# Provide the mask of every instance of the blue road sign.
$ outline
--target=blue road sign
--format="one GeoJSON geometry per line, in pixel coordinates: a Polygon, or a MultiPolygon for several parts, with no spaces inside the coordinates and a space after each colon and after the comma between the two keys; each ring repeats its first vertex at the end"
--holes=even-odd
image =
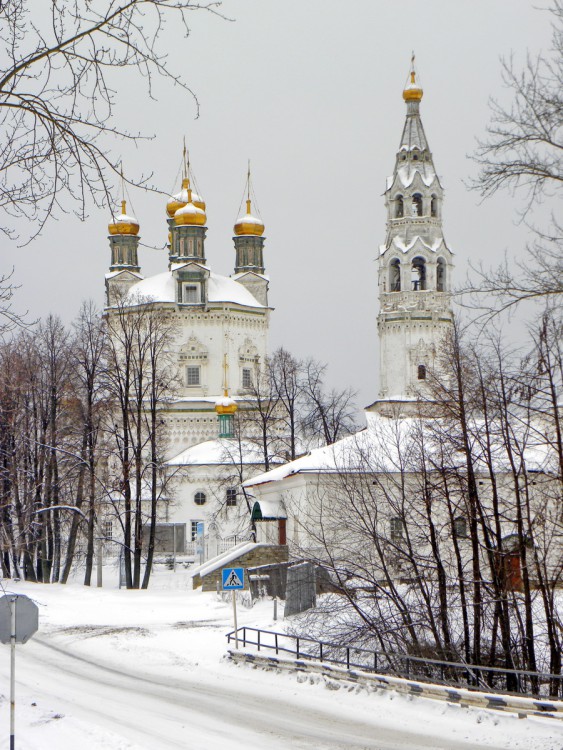
{"type": "Polygon", "coordinates": [[[235,568],[226,568],[222,570],[222,586],[223,590],[239,590],[244,588],[244,568],[240,567],[235,568]]]}

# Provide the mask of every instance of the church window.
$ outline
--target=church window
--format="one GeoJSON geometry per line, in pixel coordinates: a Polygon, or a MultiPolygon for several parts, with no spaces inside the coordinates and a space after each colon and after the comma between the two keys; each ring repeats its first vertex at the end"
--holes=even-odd
{"type": "Polygon", "coordinates": [[[445,292],[445,285],[446,269],[445,262],[443,258],[439,258],[437,262],[437,267],[436,271],[437,277],[437,291],[441,292],[445,292]]]}
{"type": "Polygon", "coordinates": [[[417,374],[418,380],[426,380],[426,374],[427,376],[426,370],[426,366],[422,364],[419,364],[417,370],[417,374]]]}
{"type": "Polygon", "coordinates": [[[108,519],[103,521],[102,526],[102,535],[105,541],[112,541],[112,520],[108,519]]]}
{"type": "Polygon", "coordinates": [[[205,493],[201,491],[199,491],[194,494],[194,501],[196,505],[201,506],[205,504],[207,499],[205,493]]]}
{"type": "Polygon", "coordinates": [[[390,520],[390,530],[391,540],[396,542],[401,540],[403,537],[404,526],[403,521],[400,517],[392,517],[390,520]]]}
{"type": "Polygon", "coordinates": [[[237,505],[237,492],[236,488],[227,488],[226,493],[226,507],[233,507],[237,505]]]}
{"type": "Polygon", "coordinates": [[[191,523],[191,541],[194,542],[197,540],[197,535],[198,525],[204,522],[202,522],[198,520],[192,520],[191,523]]]}
{"type": "Polygon", "coordinates": [[[197,241],[197,253],[198,257],[203,257],[202,248],[202,242],[201,238],[198,238],[197,241]]]}
{"type": "Polygon", "coordinates": [[[187,283],[183,285],[183,297],[182,301],[186,304],[197,304],[201,301],[200,298],[200,285],[192,283],[187,283]]]}
{"type": "Polygon", "coordinates": [[[251,368],[246,368],[246,367],[242,369],[242,389],[248,389],[252,388],[253,383],[252,382],[252,372],[251,368]]]}
{"type": "Polygon", "coordinates": [[[391,261],[389,272],[390,270],[389,287],[391,292],[401,291],[401,274],[400,263],[399,259],[396,258],[391,261]]]}
{"type": "Polygon", "coordinates": [[[191,237],[188,241],[188,254],[189,256],[193,256],[193,240],[191,237]]]}
{"type": "Polygon", "coordinates": [[[454,519],[454,533],[457,538],[464,539],[468,537],[467,528],[467,520],[461,516],[454,519]]]}
{"type": "Polygon", "coordinates": [[[423,210],[422,195],[419,193],[415,193],[412,197],[412,212],[413,216],[423,216],[423,210]]]}
{"type": "Polygon", "coordinates": [[[416,154],[413,154],[413,161],[417,161],[419,159],[418,154],[414,153],[416,154]]]}
{"type": "Polygon", "coordinates": [[[402,218],[404,215],[404,208],[403,197],[402,195],[398,195],[395,200],[395,217],[398,218],[402,218]]]}
{"type": "Polygon", "coordinates": [[[411,273],[412,291],[421,291],[426,289],[426,262],[424,258],[420,257],[415,257],[412,262],[411,273]]]}
{"type": "Polygon", "coordinates": [[[201,381],[201,367],[198,365],[189,365],[186,369],[186,383],[188,387],[192,387],[199,386],[201,381]]]}
{"type": "Polygon", "coordinates": [[[431,197],[431,202],[430,206],[431,208],[430,212],[432,217],[437,217],[438,200],[436,195],[433,194],[431,197]]]}

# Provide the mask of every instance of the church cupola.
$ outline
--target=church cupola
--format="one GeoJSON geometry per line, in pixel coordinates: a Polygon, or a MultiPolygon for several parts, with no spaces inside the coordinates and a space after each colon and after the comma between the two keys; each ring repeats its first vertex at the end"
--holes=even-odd
{"type": "Polygon", "coordinates": [[[109,237],[111,253],[111,262],[110,271],[113,272],[122,270],[139,271],[138,256],[138,250],[139,238],[138,233],[140,228],[137,219],[131,215],[127,214],[125,198],[121,203],[121,214],[114,218],[113,222],[108,225],[109,237]]]}
{"type": "Polygon", "coordinates": [[[380,349],[380,404],[385,402],[416,403],[429,396],[428,383],[437,367],[440,344],[451,329],[453,318],[451,303],[452,253],[445,241],[442,226],[443,189],[437,174],[420,115],[420,103],[424,95],[414,65],[413,54],[409,75],[403,93],[407,111],[393,173],[388,179],[385,194],[387,213],[386,243],[379,248],[379,291],[380,311],[378,317],[380,349]]]}
{"type": "Polygon", "coordinates": [[[169,251],[169,257],[170,263],[183,263],[189,261],[195,261],[204,265],[206,263],[205,254],[206,220],[206,205],[202,197],[192,190],[193,175],[190,167],[189,156],[184,145],[182,189],[179,193],[171,197],[167,203],[166,209],[170,231],[169,238],[170,242],[169,251]]]}
{"type": "Polygon", "coordinates": [[[250,272],[264,274],[263,248],[265,240],[263,236],[265,226],[261,219],[252,213],[251,190],[252,192],[250,166],[247,175],[246,194],[246,213],[239,217],[234,226],[234,241],[236,253],[235,274],[250,272]]]}

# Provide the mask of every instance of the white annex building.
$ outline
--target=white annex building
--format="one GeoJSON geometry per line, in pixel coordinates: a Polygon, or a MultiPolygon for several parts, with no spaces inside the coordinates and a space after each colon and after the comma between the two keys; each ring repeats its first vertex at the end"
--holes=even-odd
{"type": "MultiPolygon", "coordinates": [[[[266,359],[270,311],[263,253],[265,240],[263,222],[252,214],[249,176],[246,212],[234,225],[234,274],[228,278],[212,271],[206,256],[207,219],[205,201],[191,189],[193,178],[188,161],[185,165],[181,192],[170,198],[166,206],[168,238],[167,268],[155,276],[143,278],[138,260],[139,222],[127,214],[124,200],[121,213],[110,226],[111,265],[106,278],[106,311],[110,316],[117,300],[128,310],[140,305],[170,312],[176,330],[173,355],[178,373],[178,385],[172,401],[166,403],[163,416],[166,421],[168,444],[167,454],[172,473],[186,467],[175,484],[174,501],[167,505],[161,525],[160,546],[169,546],[170,540],[166,527],[173,527],[176,551],[183,552],[195,539],[197,522],[207,522],[216,516],[218,507],[223,509],[223,533],[232,525],[234,534],[239,500],[237,482],[225,487],[232,433],[232,418],[238,402],[247,399],[257,367],[266,359]]],[[[254,450],[238,458],[252,473],[262,470],[254,450]]]]}

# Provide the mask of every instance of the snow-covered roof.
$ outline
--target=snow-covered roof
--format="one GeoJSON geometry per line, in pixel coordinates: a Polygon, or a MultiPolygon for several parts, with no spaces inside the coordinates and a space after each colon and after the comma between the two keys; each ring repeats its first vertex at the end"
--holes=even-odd
{"type": "Polygon", "coordinates": [[[107,280],[115,277],[119,275],[124,273],[128,273],[132,275],[137,277],[138,279],[142,280],[143,278],[142,274],[127,268],[122,268],[112,272],[105,273],[105,279],[107,280]]]}
{"type": "Polygon", "coordinates": [[[259,507],[262,520],[283,519],[287,519],[287,512],[284,504],[282,500],[263,499],[255,501],[253,508],[253,518],[255,518],[255,507],[259,507]]]}
{"type": "MultiPolygon", "coordinates": [[[[207,299],[209,303],[226,302],[254,308],[264,308],[248,290],[234,279],[210,272],[208,279],[207,299]]],[[[144,301],[149,300],[155,302],[176,302],[176,283],[172,271],[167,271],[145,279],[130,287],[126,299],[135,305],[135,299],[144,301]]],[[[176,266],[180,267],[185,264],[176,266]]]]}
{"type": "MultiPolygon", "coordinates": [[[[344,438],[332,445],[319,448],[293,461],[256,476],[243,483],[245,488],[282,480],[300,474],[369,473],[399,473],[403,471],[420,471],[422,444],[426,460],[434,454],[443,461],[442,449],[437,438],[437,432],[448,428],[448,424],[438,419],[423,420],[411,417],[396,419],[386,417],[377,413],[366,411],[367,428],[355,434],[344,438]]],[[[551,471],[554,454],[546,443],[540,441],[534,444],[529,442],[525,453],[527,471],[551,471]]],[[[500,445],[494,451],[495,469],[500,472],[510,471],[510,464],[500,445]]],[[[461,452],[458,456],[454,450],[450,458],[453,466],[465,467],[465,459],[461,452]]],[[[479,433],[479,420],[474,420],[472,432],[479,433]]],[[[479,465],[479,456],[476,450],[475,459],[479,465]]],[[[484,462],[481,470],[488,472],[484,462]]]]}
{"type": "Polygon", "coordinates": [[[415,235],[406,244],[401,236],[394,236],[390,245],[380,245],[380,254],[382,255],[391,247],[403,253],[409,252],[417,243],[422,245],[426,249],[432,253],[436,253],[442,249],[446,249],[446,245],[443,238],[441,237],[434,239],[432,243],[429,243],[419,236],[415,235]]]}
{"type": "Polygon", "coordinates": [[[227,465],[245,464],[250,465],[260,465],[264,463],[264,455],[259,445],[247,440],[240,440],[233,438],[218,438],[203,442],[186,449],[168,461],[166,465],[173,466],[227,465]]]}
{"type": "Polygon", "coordinates": [[[224,566],[259,547],[266,546],[266,544],[247,541],[234,546],[229,550],[217,556],[194,568],[189,571],[191,576],[199,575],[201,577],[207,575],[224,566]]]}

